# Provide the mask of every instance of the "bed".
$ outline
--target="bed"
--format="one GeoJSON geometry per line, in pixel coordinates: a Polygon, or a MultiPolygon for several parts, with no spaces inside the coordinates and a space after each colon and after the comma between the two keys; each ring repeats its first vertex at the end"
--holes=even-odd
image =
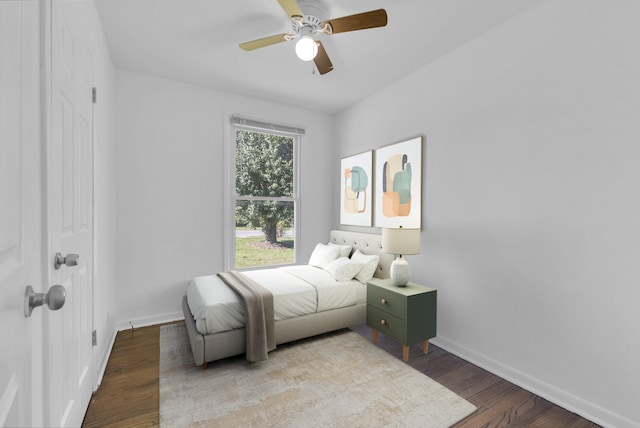
{"type": "MultiPolygon", "coordinates": [[[[276,312],[273,326],[276,345],[314,336],[365,322],[366,314],[366,283],[353,284],[354,291],[347,293],[338,290],[337,294],[328,294],[325,303],[316,302],[316,309],[309,312],[309,292],[297,293],[293,298],[274,296],[276,312]],[[331,308],[337,300],[339,308],[331,308]]],[[[199,277],[191,280],[182,301],[184,316],[195,365],[206,367],[208,362],[246,353],[245,327],[234,325],[238,317],[227,326],[217,326],[215,309],[207,308],[208,313],[213,315],[203,322],[202,315],[204,305],[197,296],[197,288],[206,288],[206,283],[217,280],[215,275],[207,277],[199,277]],[[189,303],[196,308],[192,310],[189,303]]],[[[381,235],[335,230],[331,230],[329,236],[329,243],[337,245],[347,245],[353,248],[352,255],[358,250],[363,255],[377,255],[380,259],[372,276],[379,278],[388,278],[390,266],[394,256],[381,251],[381,235]]],[[[315,277],[316,273],[308,272],[304,264],[295,266],[265,269],[274,282],[284,273],[304,276],[311,275],[315,277]]],[[[233,291],[227,290],[224,294],[227,300],[233,300],[233,291]]],[[[326,281],[328,288],[335,288],[326,281]]],[[[315,291],[318,296],[324,293],[315,291]]],[[[318,253],[314,250],[312,258],[318,253]]]]}

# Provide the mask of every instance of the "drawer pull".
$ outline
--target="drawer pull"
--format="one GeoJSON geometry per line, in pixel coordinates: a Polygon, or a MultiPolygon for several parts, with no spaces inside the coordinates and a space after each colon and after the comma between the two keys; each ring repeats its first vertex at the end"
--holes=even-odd
{"type": "Polygon", "coordinates": [[[386,320],[382,319],[381,321],[381,325],[386,325],[387,324],[386,320]]]}
{"type": "Polygon", "coordinates": [[[384,304],[388,304],[387,303],[386,299],[382,298],[381,300],[381,304],[386,305],[384,304]]]}

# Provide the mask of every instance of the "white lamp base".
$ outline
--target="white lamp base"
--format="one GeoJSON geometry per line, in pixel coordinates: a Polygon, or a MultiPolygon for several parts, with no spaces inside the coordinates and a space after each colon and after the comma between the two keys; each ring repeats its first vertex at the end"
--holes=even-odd
{"type": "Polygon", "coordinates": [[[410,275],[410,270],[409,263],[404,259],[400,256],[399,258],[395,259],[392,263],[390,267],[390,278],[392,283],[396,286],[401,287],[405,287],[409,281],[410,275]]]}

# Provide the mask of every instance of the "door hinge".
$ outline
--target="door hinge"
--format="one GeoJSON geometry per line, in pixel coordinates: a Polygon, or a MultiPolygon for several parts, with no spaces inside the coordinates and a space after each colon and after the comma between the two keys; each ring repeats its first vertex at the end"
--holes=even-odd
{"type": "Polygon", "coordinates": [[[97,346],[97,334],[96,330],[93,330],[92,333],[92,346],[97,346]]]}
{"type": "Polygon", "coordinates": [[[97,102],[97,89],[98,88],[94,87],[92,89],[92,101],[95,105],[97,102]]]}

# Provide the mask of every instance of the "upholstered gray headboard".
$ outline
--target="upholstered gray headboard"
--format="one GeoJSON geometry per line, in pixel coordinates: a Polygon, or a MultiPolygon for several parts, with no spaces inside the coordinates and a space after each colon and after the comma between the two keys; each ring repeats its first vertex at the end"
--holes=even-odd
{"type": "Polygon", "coordinates": [[[393,255],[382,251],[381,240],[381,235],[358,232],[354,232],[338,230],[330,230],[330,242],[338,244],[346,244],[351,245],[355,249],[359,249],[365,254],[377,254],[380,258],[378,268],[374,276],[378,278],[389,278],[390,274],[390,266],[393,260],[393,255]]]}

